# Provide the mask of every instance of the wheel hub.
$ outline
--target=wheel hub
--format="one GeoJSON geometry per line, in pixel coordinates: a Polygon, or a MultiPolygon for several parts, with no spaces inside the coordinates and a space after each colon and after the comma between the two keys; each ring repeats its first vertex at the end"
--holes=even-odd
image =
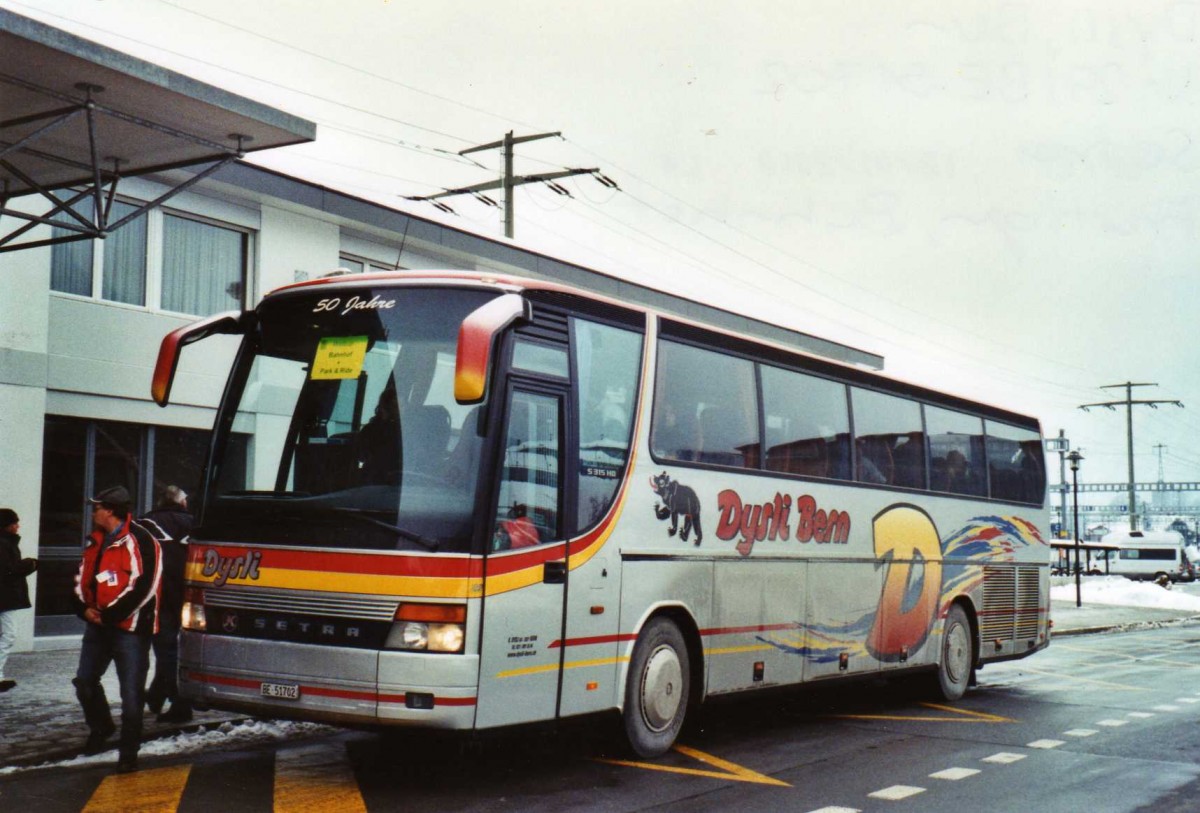
{"type": "Polygon", "coordinates": [[[970,648],[967,630],[961,624],[955,624],[949,629],[947,634],[944,663],[947,677],[955,684],[962,683],[969,669],[969,654],[970,648]]]}
{"type": "Polygon", "coordinates": [[[682,672],[680,661],[675,651],[670,647],[663,646],[654,651],[647,660],[642,679],[642,702],[643,716],[648,727],[658,733],[667,728],[675,718],[681,702],[682,672]]]}

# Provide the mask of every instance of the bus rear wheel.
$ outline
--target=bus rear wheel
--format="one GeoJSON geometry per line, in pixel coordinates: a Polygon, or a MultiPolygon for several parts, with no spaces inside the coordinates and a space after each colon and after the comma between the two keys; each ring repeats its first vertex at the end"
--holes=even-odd
{"type": "Polygon", "coordinates": [[[937,672],[937,683],[936,688],[939,695],[946,700],[959,700],[964,694],[969,684],[975,658],[973,636],[968,618],[961,606],[955,604],[950,609],[944,622],[941,651],[937,672]]]}
{"type": "Polygon", "coordinates": [[[631,660],[627,679],[623,719],[627,739],[634,753],[644,758],[657,757],[669,750],[674,743],[683,724],[690,697],[690,661],[685,641],[677,626],[668,619],[659,617],[650,621],[638,637],[631,660]]]}

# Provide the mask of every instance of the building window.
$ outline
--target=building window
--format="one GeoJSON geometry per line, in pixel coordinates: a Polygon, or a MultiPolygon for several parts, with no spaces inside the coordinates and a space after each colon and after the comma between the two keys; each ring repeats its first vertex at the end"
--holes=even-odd
{"type": "MultiPolygon", "coordinates": [[[[98,268],[94,240],[83,240],[53,245],[51,253],[51,288],[56,291],[83,296],[95,296],[95,279],[98,272],[101,276],[100,297],[105,300],[144,306],[147,262],[147,215],[143,214],[110,234],[104,241],[98,268]]],[[[136,209],[136,205],[120,201],[114,201],[109,221],[115,223],[136,209]]],[[[76,204],[76,209],[91,220],[94,210],[93,201],[86,199],[76,204]]],[[[52,226],[52,236],[56,238],[76,234],[70,230],[52,226]]],[[[75,222],[69,215],[58,214],[54,219],[63,222],[75,222]]]]}
{"type": "Polygon", "coordinates": [[[339,265],[353,273],[376,272],[383,272],[403,270],[398,266],[377,263],[362,257],[342,253],[339,257],[339,265]]]}
{"type": "Polygon", "coordinates": [[[246,236],[243,232],[167,213],[164,217],[162,292],[162,308],[166,310],[201,316],[208,316],[222,311],[240,309],[242,305],[246,263],[246,236]]]}
{"type": "MultiPolygon", "coordinates": [[[[55,291],[83,296],[92,296],[93,258],[92,241],[82,240],[73,242],[52,245],[51,256],[51,288],[55,291]]],[[[56,238],[71,235],[68,230],[52,227],[52,236],[56,238]]]]}
{"type": "MultiPolygon", "coordinates": [[[[102,241],[103,249],[97,253],[95,240],[80,240],[51,246],[51,287],[54,291],[139,306],[157,306],[164,310],[199,316],[243,308],[246,288],[249,234],[242,230],[156,209],[129,221],[102,241]],[[161,294],[158,302],[147,302],[148,280],[161,278],[161,294]],[[159,244],[159,234],[162,242],[161,264],[155,259],[160,253],[150,247],[159,244]]],[[[109,221],[115,223],[137,209],[138,202],[114,201],[109,221]]],[[[95,208],[90,198],[79,201],[74,208],[89,220],[95,208]]],[[[51,235],[56,238],[78,234],[70,229],[54,226],[51,235]]],[[[76,223],[72,216],[59,213],[52,219],[62,223],[76,223]]]]}
{"type": "MultiPolygon", "coordinates": [[[[35,620],[36,635],[76,634],[80,627],[73,604],[74,585],[84,537],[91,530],[87,498],[101,489],[115,485],[125,486],[133,497],[135,516],[149,511],[166,485],[177,485],[192,496],[200,491],[210,431],[53,416],[45,417],[44,451],[35,620]]],[[[245,443],[240,443],[241,454],[225,461],[230,477],[245,479],[245,443]]]]}
{"type": "MultiPolygon", "coordinates": [[[[147,266],[147,214],[142,214],[111,234],[104,242],[101,299],[135,305],[145,305],[146,270],[147,266]]],[[[110,222],[117,222],[135,210],[135,206],[117,200],[113,206],[110,222]]]]}

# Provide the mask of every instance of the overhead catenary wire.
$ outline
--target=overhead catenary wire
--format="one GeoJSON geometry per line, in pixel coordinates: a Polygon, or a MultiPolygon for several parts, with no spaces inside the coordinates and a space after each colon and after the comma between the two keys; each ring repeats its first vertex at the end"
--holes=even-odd
{"type": "MultiPolygon", "coordinates": [[[[283,83],[264,78],[259,74],[238,70],[227,65],[209,60],[169,48],[157,43],[139,39],[126,34],[89,23],[86,27],[93,32],[100,32],[196,63],[200,64],[259,83],[356,112],[463,143],[470,143],[469,139],[365,108],[349,104],[343,101],[318,94],[283,83]]],[[[83,24],[73,18],[19,2],[15,0],[6,0],[7,4],[31,10],[37,13],[78,25],[83,24]]]]}
{"type": "MultiPolygon", "coordinates": [[[[261,33],[228,22],[166,0],[159,0],[164,4],[260,38],[307,55],[396,85],[447,102],[506,121],[513,121],[509,117],[469,105],[439,94],[433,93],[366,70],[261,33]]],[[[268,80],[181,52],[165,48],[160,45],[133,38],[114,31],[105,31],[108,33],[200,63],[204,64],[293,92],[370,115],[464,143],[470,143],[469,139],[355,106],[333,99],[268,80]]],[[[881,296],[875,291],[867,289],[791,254],[708,214],[694,205],[663,189],[625,168],[607,159],[602,159],[608,164],[662,194],[739,234],[808,266],[817,271],[887,303],[903,308],[927,320],[938,322],[936,318],[910,307],[881,296]]],[[[841,301],[770,266],[737,250],[732,249],[704,232],[664,213],[646,201],[631,195],[631,198],[680,224],[693,233],[735,252],[767,271],[806,290],[811,291],[871,318],[887,326],[925,342],[929,340],[907,329],[841,301]]],[[[598,158],[603,157],[581,144],[564,136],[565,141],[598,158]]],[[[1034,353],[1033,357],[1062,366],[1061,362],[1049,360],[1034,353]]],[[[1043,383],[1057,386],[1057,382],[1042,378],[1043,383]]],[[[976,360],[992,363],[977,356],[972,356],[976,360]]],[[[1009,348],[1024,353],[1028,352],[1015,348],[1009,348]]],[[[445,155],[451,155],[450,151],[443,151],[445,155]]],[[[1082,372],[1089,372],[1080,368],[1074,368],[1082,372]]],[[[954,351],[959,352],[962,348],[956,347],[954,351]]],[[[65,19],[59,15],[51,15],[65,19]]]]}
{"type": "MultiPolygon", "coordinates": [[[[867,293],[875,298],[911,312],[930,322],[946,323],[920,311],[882,296],[876,290],[864,288],[851,281],[831,272],[827,269],[820,268],[804,258],[794,256],[776,246],[774,246],[750,233],[743,231],[708,213],[668,191],[648,181],[636,174],[606,158],[601,158],[605,164],[612,167],[623,175],[622,181],[626,182],[631,178],[660,194],[666,195],[686,207],[748,239],[765,246],[811,268],[818,273],[829,275],[833,279],[867,293]]],[[[506,122],[512,122],[526,126],[532,126],[517,122],[510,117],[502,115],[466,104],[454,99],[425,91],[381,75],[375,74],[344,62],[326,57],[323,55],[305,51],[292,44],[270,37],[240,26],[234,25],[232,27],[237,28],[251,35],[258,36],[284,47],[319,58],[326,59],[333,64],[337,64],[344,69],[357,71],[378,80],[392,82],[396,85],[415,92],[423,93],[431,98],[437,98],[447,103],[457,105],[463,109],[487,115],[506,122]]],[[[379,114],[374,111],[346,106],[339,99],[333,99],[310,93],[311,97],[327,103],[339,105],[393,122],[403,127],[415,127],[424,132],[428,132],[436,135],[440,138],[446,138],[461,143],[470,143],[470,140],[454,134],[430,128],[396,117],[391,117],[379,114]]],[[[405,143],[397,138],[395,145],[390,137],[376,134],[368,134],[364,131],[355,132],[337,124],[331,123],[327,125],[333,129],[341,129],[351,135],[368,138],[376,138],[383,144],[387,146],[399,146],[403,149],[410,149],[418,153],[424,152],[425,148],[429,149],[428,155],[432,156],[437,155],[448,160],[454,160],[448,157],[454,154],[450,151],[437,147],[428,147],[428,145],[415,145],[411,142],[405,143]]],[[[1078,375],[1084,375],[1094,378],[1099,375],[1097,371],[1071,364],[1055,359],[1049,359],[1037,354],[1032,354],[1018,348],[1013,348],[995,340],[993,336],[975,337],[981,342],[993,347],[1002,348],[1007,348],[1047,363],[1056,365],[1056,369],[1066,369],[1073,370],[1078,375]]],[[[1029,372],[1008,369],[1011,375],[1019,380],[1037,382],[1048,385],[1054,389],[1046,389],[1040,386],[1033,387],[1040,392],[1057,392],[1056,400],[1062,401],[1066,397],[1060,393],[1067,392],[1078,393],[1082,392],[1080,385],[1066,385],[1058,381],[1050,381],[1038,375],[1031,380],[1029,372]]],[[[148,47],[175,54],[198,63],[212,66],[221,70],[230,70],[226,66],[207,61],[185,54],[164,48],[156,43],[127,37],[119,32],[109,30],[107,33],[139,43],[148,47]]],[[[175,8],[183,12],[197,14],[202,17],[209,16],[172,2],[164,2],[164,4],[175,8]]],[[[844,305],[839,298],[823,291],[819,294],[829,301],[844,305]]],[[[961,347],[942,345],[957,357],[961,357],[961,347]]],[[[270,83],[276,86],[292,92],[300,93],[304,92],[281,83],[270,83]]],[[[1187,426],[1196,426],[1192,418],[1184,417],[1181,422],[1187,426]]],[[[568,140],[572,146],[586,151],[594,155],[591,151],[574,141],[568,140]]],[[[261,81],[261,77],[253,76],[235,71],[231,72],[243,76],[249,76],[252,80],[261,81]]],[[[630,199],[640,204],[642,195],[635,195],[630,199]]],[[[39,13],[58,17],[62,16],[38,9],[39,13]]],[[[988,359],[983,362],[990,367],[995,367],[994,363],[988,359]]],[[[793,275],[781,272],[790,282],[793,275]]],[[[430,184],[422,182],[416,182],[432,188],[437,188],[430,184]]],[[[360,185],[355,188],[367,189],[371,187],[360,185]]],[[[228,21],[212,20],[226,25],[228,21]]],[[[1081,401],[1078,394],[1070,396],[1081,401]]],[[[617,198],[615,191],[609,200],[617,198]]],[[[587,247],[595,254],[595,247],[587,247]]],[[[981,357],[973,356],[972,358],[978,359],[981,357]]],[[[462,208],[469,210],[470,206],[462,208]]],[[[576,184],[577,190],[581,186],[576,184]]],[[[714,267],[708,264],[708,268],[714,267]]],[[[814,287],[813,290],[820,290],[814,287]]],[[[19,3],[15,5],[25,5],[19,3]]],[[[595,201],[590,201],[595,205],[595,201]]]]}

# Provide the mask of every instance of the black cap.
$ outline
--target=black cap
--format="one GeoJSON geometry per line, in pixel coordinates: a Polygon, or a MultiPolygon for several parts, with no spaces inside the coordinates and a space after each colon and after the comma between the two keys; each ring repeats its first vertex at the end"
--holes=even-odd
{"type": "Polygon", "coordinates": [[[94,498],[89,498],[88,502],[95,505],[101,505],[117,513],[129,513],[131,506],[132,500],[127,489],[122,486],[114,486],[102,490],[94,498]]]}

